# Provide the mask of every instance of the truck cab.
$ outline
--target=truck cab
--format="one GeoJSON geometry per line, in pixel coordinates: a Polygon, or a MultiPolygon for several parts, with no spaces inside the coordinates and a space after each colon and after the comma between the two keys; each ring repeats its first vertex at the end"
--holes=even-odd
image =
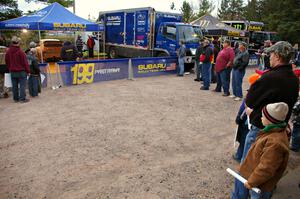
{"type": "Polygon", "coordinates": [[[196,34],[193,27],[189,24],[180,23],[168,22],[164,22],[166,23],[161,23],[159,30],[157,34],[155,47],[157,48],[155,49],[162,49],[166,51],[169,56],[176,56],[176,51],[179,47],[179,42],[182,41],[185,45],[187,50],[186,55],[187,55],[185,61],[187,63],[191,63],[193,60],[194,55],[195,57],[196,50],[199,44],[199,39],[196,34]]]}

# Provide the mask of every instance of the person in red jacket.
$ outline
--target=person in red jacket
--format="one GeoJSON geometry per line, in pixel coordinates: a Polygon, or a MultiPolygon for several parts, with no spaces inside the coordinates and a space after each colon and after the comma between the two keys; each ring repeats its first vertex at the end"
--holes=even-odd
{"type": "Polygon", "coordinates": [[[89,57],[92,58],[94,57],[94,48],[95,42],[91,35],[88,36],[87,45],[89,53],[89,57]]]}
{"type": "Polygon", "coordinates": [[[25,88],[27,79],[27,75],[29,75],[30,71],[29,65],[26,56],[26,54],[21,50],[20,45],[21,39],[13,35],[12,40],[11,39],[12,44],[9,48],[5,56],[5,61],[9,70],[11,74],[12,84],[13,98],[15,102],[19,102],[24,103],[29,101],[26,97],[25,88]]]}
{"type": "Polygon", "coordinates": [[[224,92],[223,96],[230,96],[229,88],[230,84],[230,76],[234,59],[235,56],[234,51],[231,47],[230,45],[230,41],[229,40],[225,40],[223,44],[223,50],[220,51],[216,60],[215,69],[217,73],[218,77],[221,81],[222,87],[224,92]]]}

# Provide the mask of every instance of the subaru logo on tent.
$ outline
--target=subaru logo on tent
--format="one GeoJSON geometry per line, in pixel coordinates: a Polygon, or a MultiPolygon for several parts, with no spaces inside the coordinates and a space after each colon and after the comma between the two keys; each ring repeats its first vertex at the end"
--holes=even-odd
{"type": "Polygon", "coordinates": [[[47,11],[39,11],[33,14],[28,16],[29,17],[42,17],[46,15],[47,13],[47,11]]]}
{"type": "Polygon", "coordinates": [[[29,29],[30,25],[29,27],[29,24],[25,23],[15,24],[11,23],[13,24],[5,24],[5,27],[8,28],[22,28],[29,29]]]}

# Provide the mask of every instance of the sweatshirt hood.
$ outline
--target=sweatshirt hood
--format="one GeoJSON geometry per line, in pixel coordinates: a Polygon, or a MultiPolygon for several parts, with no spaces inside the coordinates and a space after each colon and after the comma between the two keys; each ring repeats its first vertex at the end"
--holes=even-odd
{"type": "Polygon", "coordinates": [[[13,53],[17,52],[21,50],[19,46],[15,46],[14,45],[10,46],[9,50],[13,53]]]}

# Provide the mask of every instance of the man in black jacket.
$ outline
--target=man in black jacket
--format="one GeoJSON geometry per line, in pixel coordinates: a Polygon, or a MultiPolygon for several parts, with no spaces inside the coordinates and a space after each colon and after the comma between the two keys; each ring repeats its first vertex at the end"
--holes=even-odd
{"type": "Polygon", "coordinates": [[[246,70],[245,70],[248,65],[249,61],[249,54],[246,48],[246,43],[242,42],[241,41],[238,48],[239,50],[236,55],[234,59],[233,65],[232,78],[232,84],[233,96],[235,96],[235,101],[239,101],[242,100],[243,96],[242,87],[243,80],[246,70]]]}
{"type": "Polygon", "coordinates": [[[293,55],[294,51],[290,43],[284,41],[280,41],[266,50],[267,53],[270,53],[270,63],[271,69],[267,72],[262,75],[250,88],[247,95],[246,100],[246,112],[250,118],[250,122],[252,126],[250,131],[247,136],[243,155],[243,159],[244,159],[251,145],[255,140],[257,134],[259,130],[263,128],[261,121],[262,112],[262,108],[268,104],[272,103],[281,102],[285,102],[289,107],[289,111],[285,121],[288,122],[290,118],[292,109],[297,100],[298,96],[299,86],[299,81],[293,72],[292,67],[289,63],[293,55]]]}
{"type": "MultiPolygon", "coordinates": [[[[271,69],[265,73],[251,86],[249,90],[245,101],[246,105],[246,112],[250,119],[251,128],[249,132],[246,137],[243,154],[241,162],[243,162],[251,146],[254,142],[259,131],[264,127],[261,122],[262,112],[263,107],[269,104],[279,102],[284,102],[289,106],[289,110],[285,122],[289,120],[293,106],[297,100],[299,87],[299,83],[297,78],[293,72],[292,67],[289,63],[293,55],[293,48],[289,43],[284,41],[280,41],[266,50],[267,53],[270,53],[270,63],[271,69]]],[[[231,199],[238,198],[247,198],[248,190],[243,184],[236,180],[235,185],[234,191],[231,196],[231,199]]]]}
{"type": "Polygon", "coordinates": [[[203,43],[203,48],[202,53],[200,56],[200,64],[202,64],[202,70],[203,86],[199,88],[201,89],[199,90],[209,90],[209,88],[211,80],[211,64],[213,57],[213,52],[212,48],[209,45],[209,41],[207,40],[206,39],[203,43]]]}
{"type": "Polygon", "coordinates": [[[61,50],[61,59],[64,61],[76,61],[77,55],[78,57],[78,52],[76,47],[69,41],[65,41],[63,46],[61,50]]]}
{"type": "Polygon", "coordinates": [[[202,64],[200,64],[200,56],[202,53],[203,47],[203,43],[204,39],[202,39],[199,41],[199,45],[196,51],[195,56],[196,72],[197,76],[196,74],[196,79],[193,80],[195,81],[201,81],[202,79],[202,64]]]}

